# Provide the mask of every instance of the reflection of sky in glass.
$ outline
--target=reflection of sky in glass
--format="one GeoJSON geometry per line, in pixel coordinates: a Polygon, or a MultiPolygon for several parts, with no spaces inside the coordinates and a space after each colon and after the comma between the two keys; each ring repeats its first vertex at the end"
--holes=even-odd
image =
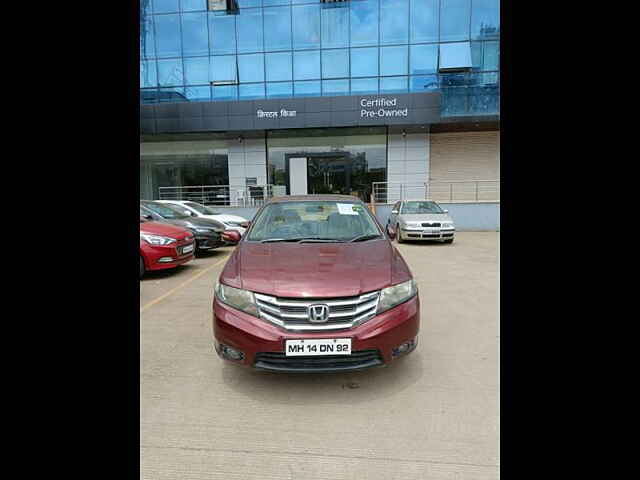
{"type": "Polygon", "coordinates": [[[293,41],[293,49],[320,48],[320,5],[303,5],[301,6],[292,6],[292,13],[293,41]]]}
{"type": "Polygon", "coordinates": [[[181,55],[181,43],[180,32],[179,15],[170,15],[155,15],[155,28],[157,53],[158,57],[176,57],[181,55]]]}
{"type": "Polygon", "coordinates": [[[266,77],[267,81],[284,81],[292,79],[292,56],[290,52],[284,52],[280,53],[269,53],[265,55],[266,73],[266,77]]]}
{"type": "Polygon", "coordinates": [[[354,77],[378,76],[378,49],[376,46],[371,48],[355,48],[351,49],[351,76],[354,77]]]}
{"type": "Polygon", "coordinates": [[[349,76],[349,53],[348,49],[343,49],[339,50],[328,50],[322,51],[322,78],[343,78],[349,76]]]}
{"type": "Polygon", "coordinates": [[[249,55],[238,55],[239,79],[240,83],[247,83],[260,82],[264,81],[264,63],[263,54],[251,54],[249,55]]]}
{"type": "Polygon", "coordinates": [[[441,6],[442,10],[441,14],[440,37],[440,41],[459,41],[469,39],[470,15],[470,6],[471,0],[442,0],[441,6]]]}
{"type": "Polygon", "coordinates": [[[209,15],[209,34],[211,49],[211,53],[215,55],[226,54],[236,54],[236,34],[235,30],[236,26],[236,16],[232,15],[223,16],[209,15]]]}
{"type": "Polygon", "coordinates": [[[184,73],[185,83],[190,85],[205,84],[209,84],[209,57],[201,57],[197,58],[184,58],[184,73]]]}
{"type": "Polygon", "coordinates": [[[183,85],[182,63],[181,59],[168,59],[166,60],[158,60],[158,77],[159,85],[164,86],[178,86],[183,85]]]}
{"type": "Polygon", "coordinates": [[[320,85],[320,81],[303,81],[299,82],[294,82],[294,96],[311,96],[320,95],[321,89],[320,85]]]}
{"type": "Polygon", "coordinates": [[[349,40],[349,8],[325,8],[321,10],[322,20],[322,48],[334,48],[347,47],[349,40]]]}
{"type": "Polygon", "coordinates": [[[238,53],[263,52],[263,27],[262,10],[258,9],[249,9],[240,12],[237,16],[236,28],[237,30],[237,48],[238,53]]]}
{"type": "Polygon", "coordinates": [[[378,0],[371,0],[364,2],[354,2],[351,6],[351,45],[355,46],[374,45],[378,44],[378,0]]]}
{"type": "Polygon", "coordinates": [[[323,96],[340,95],[345,95],[349,93],[349,80],[326,80],[322,82],[322,92],[323,96]]]}
{"type": "Polygon", "coordinates": [[[208,55],[209,49],[209,42],[207,30],[207,13],[184,13],[182,16],[182,26],[183,50],[184,56],[189,56],[208,55]]]}
{"type": "Polygon", "coordinates": [[[405,75],[408,73],[408,53],[407,46],[395,46],[391,47],[380,47],[380,76],[405,75]]]}
{"type": "Polygon", "coordinates": [[[293,96],[293,86],[292,82],[283,82],[281,83],[267,83],[267,98],[289,97],[293,96]]]}
{"type": "Polygon", "coordinates": [[[380,30],[381,44],[391,44],[408,43],[408,34],[409,8],[408,0],[380,0],[380,30]]]}
{"type": "Polygon", "coordinates": [[[378,77],[373,78],[351,79],[351,93],[378,93],[378,77]]]}
{"type": "Polygon", "coordinates": [[[310,51],[294,52],[294,80],[303,80],[320,79],[320,50],[316,51],[310,51]]]}
{"type": "Polygon", "coordinates": [[[498,37],[499,33],[499,0],[474,0],[472,3],[471,26],[471,34],[473,39],[489,38],[498,37]]]}
{"type": "Polygon", "coordinates": [[[154,13],[170,13],[179,11],[179,0],[153,0],[153,9],[154,13]]]}
{"type": "Polygon", "coordinates": [[[436,73],[438,68],[438,44],[431,44],[429,45],[412,45],[410,48],[410,74],[417,74],[436,73]]]}
{"type": "Polygon", "coordinates": [[[410,19],[411,42],[434,42],[438,41],[439,0],[411,0],[410,7],[410,19]]]}
{"type": "Polygon", "coordinates": [[[291,39],[291,7],[277,7],[264,9],[264,23],[266,27],[264,34],[265,51],[291,50],[292,46],[291,39]]]}

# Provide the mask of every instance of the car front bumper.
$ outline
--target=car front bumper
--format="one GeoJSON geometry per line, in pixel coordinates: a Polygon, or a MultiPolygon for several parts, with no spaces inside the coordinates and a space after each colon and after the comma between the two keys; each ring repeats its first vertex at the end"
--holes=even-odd
{"type": "Polygon", "coordinates": [[[197,245],[197,250],[211,250],[225,245],[227,243],[222,240],[221,233],[206,234],[195,232],[195,238],[197,245]]]}
{"type": "Polygon", "coordinates": [[[453,239],[455,234],[455,229],[430,229],[422,230],[401,228],[399,234],[403,240],[442,240],[453,239]]]}
{"type": "MultiPolygon", "coordinates": [[[[160,270],[173,268],[193,260],[194,256],[194,250],[184,255],[181,254],[177,251],[176,246],[155,246],[147,246],[142,253],[147,271],[148,270],[160,270]]],[[[186,245],[180,245],[180,249],[186,245]]]]}
{"type": "Polygon", "coordinates": [[[216,351],[221,358],[234,363],[263,370],[304,373],[350,371],[385,365],[415,349],[420,320],[420,303],[417,295],[406,302],[376,316],[359,326],[346,330],[307,333],[289,331],[235,309],[221,302],[214,296],[213,307],[213,322],[214,344],[216,351]],[[351,355],[340,355],[289,357],[285,356],[285,341],[292,339],[330,339],[333,338],[351,338],[351,355]],[[221,354],[221,348],[230,347],[241,352],[244,357],[240,360],[231,360],[221,354]],[[408,342],[413,342],[410,349],[400,354],[393,350],[408,342]]]}

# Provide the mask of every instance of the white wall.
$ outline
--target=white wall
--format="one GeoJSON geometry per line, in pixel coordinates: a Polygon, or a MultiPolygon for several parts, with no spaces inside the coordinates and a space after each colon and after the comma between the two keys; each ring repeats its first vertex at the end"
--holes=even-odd
{"type": "Polygon", "coordinates": [[[258,139],[245,139],[241,142],[231,142],[229,146],[228,168],[229,172],[229,183],[231,186],[231,199],[234,203],[238,196],[238,190],[244,189],[247,177],[255,177],[257,180],[257,185],[263,185],[267,183],[266,154],[265,142],[263,138],[258,139]]]}
{"type": "Polygon", "coordinates": [[[393,203],[400,200],[400,188],[392,183],[404,183],[403,190],[404,198],[424,198],[425,192],[424,182],[427,182],[429,170],[429,133],[408,133],[404,137],[400,134],[390,134],[388,140],[388,169],[387,173],[388,189],[388,202],[393,203]]]}

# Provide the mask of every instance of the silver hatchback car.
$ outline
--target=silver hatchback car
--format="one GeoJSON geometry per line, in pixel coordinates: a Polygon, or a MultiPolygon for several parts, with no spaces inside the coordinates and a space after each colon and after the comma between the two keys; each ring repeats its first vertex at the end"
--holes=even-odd
{"type": "Polygon", "coordinates": [[[386,227],[395,229],[397,242],[401,243],[406,240],[435,240],[447,243],[452,243],[454,239],[455,227],[453,220],[448,214],[448,210],[443,210],[435,201],[419,200],[405,200],[396,203],[393,207],[386,227]]]}

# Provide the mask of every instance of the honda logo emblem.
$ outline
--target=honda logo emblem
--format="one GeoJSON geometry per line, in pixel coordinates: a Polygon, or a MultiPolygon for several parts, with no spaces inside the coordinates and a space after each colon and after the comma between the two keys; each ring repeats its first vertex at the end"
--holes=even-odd
{"type": "Polygon", "coordinates": [[[312,305],[308,307],[308,311],[309,321],[313,323],[323,323],[327,321],[329,317],[329,309],[328,305],[319,304],[317,305],[312,305]]]}

